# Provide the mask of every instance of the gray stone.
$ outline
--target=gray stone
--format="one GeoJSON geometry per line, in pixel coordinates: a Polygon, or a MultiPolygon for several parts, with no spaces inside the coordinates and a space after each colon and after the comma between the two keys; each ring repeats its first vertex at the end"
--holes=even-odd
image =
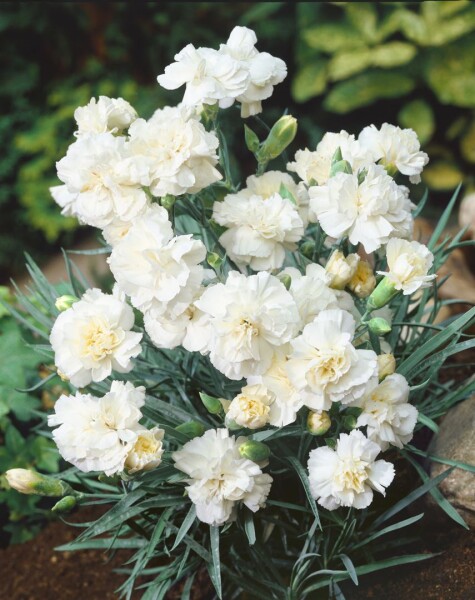
{"type": "MultiPolygon", "coordinates": [[[[442,421],[439,433],[435,435],[429,449],[429,454],[434,456],[463,462],[475,466],[475,395],[451,409],[442,421]]],[[[456,468],[440,483],[439,488],[443,494],[461,514],[471,528],[475,528],[475,473],[456,468]]],[[[435,477],[446,470],[448,466],[432,461],[430,465],[430,477],[435,477]]]]}

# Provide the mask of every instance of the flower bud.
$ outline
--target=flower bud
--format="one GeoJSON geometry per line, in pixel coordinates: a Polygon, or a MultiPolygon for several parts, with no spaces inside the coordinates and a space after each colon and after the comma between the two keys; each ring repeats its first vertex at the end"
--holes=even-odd
{"type": "Polygon", "coordinates": [[[268,446],[260,442],[253,440],[247,440],[239,446],[239,452],[242,457],[250,460],[257,463],[268,460],[270,454],[270,450],[268,446]]]}
{"type": "Polygon", "coordinates": [[[254,154],[259,150],[260,142],[258,137],[255,132],[246,125],[244,125],[245,142],[248,150],[254,154]]]}
{"type": "Polygon", "coordinates": [[[283,284],[288,291],[290,289],[292,280],[290,275],[286,274],[282,274],[278,276],[278,278],[283,284]]]}
{"type": "Polygon", "coordinates": [[[398,290],[397,290],[392,282],[385,276],[376,287],[368,299],[367,306],[368,311],[376,310],[384,306],[389,303],[392,298],[398,294],[398,290]]]}
{"type": "Polygon", "coordinates": [[[391,331],[391,326],[384,318],[376,317],[369,320],[368,325],[369,330],[373,333],[379,336],[385,335],[391,331]]]}
{"type": "Polygon", "coordinates": [[[56,307],[58,311],[63,312],[69,309],[73,304],[79,300],[76,296],[70,295],[65,295],[58,297],[55,302],[55,307],[56,307]]]}
{"type": "Polygon", "coordinates": [[[372,293],[376,285],[376,279],[371,265],[366,261],[360,260],[357,265],[356,271],[348,283],[348,288],[359,298],[366,298],[372,293]]]}
{"type": "Polygon", "coordinates": [[[347,430],[351,430],[355,428],[356,427],[357,419],[354,415],[345,415],[342,420],[343,427],[347,430]]]}
{"type": "Polygon", "coordinates": [[[388,376],[393,374],[396,369],[396,361],[394,355],[390,353],[378,355],[377,359],[378,369],[378,375],[380,382],[388,376]]]}
{"type": "Polygon", "coordinates": [[[59,479],[43,475],[34,471],[26,469],[17,468],[8,470],[5,474],[8,483],[10,487],[24,494],[34,494],[42,496],[59,497],[73,492],[72,488],[66,483],[59,479]]]}
{"type": "Polygon", "coordinates": [[[194,421],[190,421],[175,427],[176,431],[185,435],[191,439],[198,437],[204,434],[205,429],[202,423],[194,421]]]}
{"type": "Polygon", "coordinates": [[[221,401],[217,398],[208,395],[203,392],[200,392],[199,395],[202,402],[205,407],[209,413],[214,414],[219,414],[222,410],[222,406],[221,401]]]}
{"type": "Polygon", "coordinates": [[[319,436],[323,435],[330,429],[331,425],[331,421],[329,413],[325,411],[310,411],[307,418],[307,428],[308,432],[315,436],[319,436]]]}
{"type": "Polygon", "coordinates": [[[257,153],[258,162],[267,162],[279,156],[294,139],[297,131],[297,120],[290,115],[284,115],[275,123],[266,139],[257,153]]]}
{"type": "Polygon", "coordinates": [[[223,263],[223,260],[217,253],[213,252],[209,252],[206,259],[208,264],[216,271],[218,271],[221,267],[223,263]]]}
{"type": "Polygon", "coordinates": [[[341,290],[346,286],[355,274],[358,266],[359,258],[358,254],[350,254],[345,258],[344,254],[340,251],[336,250],[331,255],[325,267],[326,271],[331,277],[331,281],[329,285],[331,288],[341,290]]]}
{"type": "Polygon", "coordinates": [[[308,240],[310,241],[306,241],[300,245],[300,252],[307,258],[312,259],[316,249],[316,245],[315,242],[308,240]]]}
{"type": "Polygon", "coordinates": [[[76,506],[77,502],[77,497],[68,495],[62,498],[52,507],[51,511],[54,513],[58,513],[60,514],[65,513],[69,513],[76,506]]]}
{"type": "Polygon", "coordinates": [[[165,208],[168,212],[172,208],[176,201],[176,196],[169,194],[167,194],[161,198],[160,202],[161,206],[165,208]]]}

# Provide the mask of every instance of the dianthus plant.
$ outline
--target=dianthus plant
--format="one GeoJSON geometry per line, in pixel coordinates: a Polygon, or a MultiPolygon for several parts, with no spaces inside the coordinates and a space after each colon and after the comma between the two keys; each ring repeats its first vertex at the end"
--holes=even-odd
{"type": "Polygon", "coordinates": [[[286,74],[285,62],[257,49],[254,31],[237,26],[220,49],[185,47],[157,80],[166,89],[186,88],[179,106],[160,108],[146,121],[125,100],[101,97],[76,110],[76,139],[56,166],[61,184],[51,190],[63,213],[100,230],[115,286],[107,293],[89,287],[67,259],[71,295],[58,297],[31,260],[30,269],[37,289],[35,302],[19,297],[32,319],[16,314],[35,330],[39,348],[63,378],[65,390],[47,421],[62,458],[73,466],[58,480],[16,470],[7,473],[11,485],[24,492],[60,496],[56,512],[84,504],[103,505],[104,513],[65,548],[133,549],[120,594],[129,599],[137,584],[146,599],[160,599],[175,585],[181,586],[181,598],[189,598],[195,576],[206,569],[218,598],[300,599],[343,594],[338,582],[380,569],[425,558],[397,548],[404,540],[390,535],[423,516],[393,519],[410,503],[430,490],[444,511],[461,524],[463,520],[436,488],[443,476],[431,481],[417,460],[427,452],[410,441],[420,428],[437,429],[436,420],[474,389],[474,383],[439,377],[445,359],[475,344],[464,331],[474,322],[474,310],[439,320],[446,301],[437,295],[444,282],[436,273],[452,251],[465,242],[442,234],[456,199],[455,195],[426,246],[413,238],[414,220],[425,202],[414,205],[411,191],[428,161],[414,131],[387,124],[366,127],[358,134],[327,132],[315,149],[302,149],[287,157],[298,123],[287,114],[266,131],[258,113],[286,74]],[[234,119],[244,120],[239,157],[249,177],[238,183],[223,125],[238,104],[234,119]],[[422,478],[405,497],[397,473],[408,473],[407,464],[422,478]]]}

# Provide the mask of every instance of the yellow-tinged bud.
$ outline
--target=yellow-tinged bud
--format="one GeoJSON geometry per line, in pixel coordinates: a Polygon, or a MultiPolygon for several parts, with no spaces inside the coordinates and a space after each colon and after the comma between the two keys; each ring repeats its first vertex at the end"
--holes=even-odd
{"type": "Polygon", "coordinates": [[[331,421],[329,413],[325,411],[310,411],[307,418],[307,428],[308,432],[315,436],[319,436],[323,435],[330,429],[331,425],[331,421]]]}
{"type": "Polygon", "coordinates": [[[388,376],[393,374],[396,369],[396,361],[394,355],[391,353],[382,354],[377,356],[378,371],[378,375],[380,382],[388,376]]]}
{"type": "Polygon", "coordinates": [[[32,470],[18,468],[8,470],[5,474],[8,483],[10,487],[24,494],[34,494],[42,496],[57,497],[63,496],[74,492],[68,484],[59,479],[43,475],[32,470]]]}
{"type": "Polygon", "coordinates": [[[220,269],[223,263],[223,260],[217,253],[213,252],[209,252],[206,259],[208,264],[214,269],[216,270],[220,269]]]}
{"type": "Polygon", "coordinates": [[[391,325],[384,319],[380,317],[376,317],[369,320],[368,325],[369,330],[373,333],[379,336],[385,335],[391,331],[391,325]]]}
{"type": "Polygon", "coordinates": [[[294,139],[297,131],[297,120],[290,115],[284,115],[275,123],[266,139],[262,144],[257,154],[258,161],[265,163],[279,156],[294,139]]]}
{"type": "Polygon", "coordinates": [[[348,287],[358,298],[366,298],[372,293],[376,285],[376,279],[371,265],[366,261],[360,260],[357,265],[356,271],[348,283],[348,287]]]}
{"type": "Polygon", "coordinates": [[[270,455],[270,450],[268,446],[260,442],[253,440],[247,440],[239,446],[239,452],[242,457],[250,460],[257,463],[267,461],[270,455]]]}
{"type": "Polygon", "coordinates": [[[55,307],[61,312],[68,310],[73,304],[79,300],[76,296],[70,295],[63,295],[59,297],[58,297],[55,302],[55,307]]]}
{"type": "Polygon", "coordinates": [[[195,421],[190,421],[175,427],[176,431],[185,435],[189,438],[192,439],[199,436],[203,435],[205,430],[204,426],[200,423],[195,421]]]}
{"type": "Polygon", "coordinates": [[[399,293],[392,282],[385,276],[376,287],[368,299],[367,306],[367,310],[370,311],[378,309],[384,306],[390,302],[392,298],[399,293]]]}
{"type": "Polygon", "coordinates": [[[329,285],[331,288],[341,290],[346,286],[355,274],[360,260],[358,254],[351,254],[346,257],[344,255],[341,251],[336,250],[331,255],[325,267],[326,271],[331,277],[331,281],[329,285]]]}

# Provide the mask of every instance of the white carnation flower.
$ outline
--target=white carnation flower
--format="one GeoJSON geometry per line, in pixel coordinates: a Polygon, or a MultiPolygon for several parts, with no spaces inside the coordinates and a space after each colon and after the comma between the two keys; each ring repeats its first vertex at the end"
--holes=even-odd
{"type": "Polygon", "coordinates": [[[54,200],[61,208],[61,215],[68,217],[76,217],[75,206],[76,199],[78,194],[69,192],[66,185],[59,185],[48,188],[54,200]]]}
{"type": "Polygon", "coordinates": [[[325,269],[330,277],[330,287],[341,290],[348,284],[356,272],[360,258],[357,254],[349,254],[346,258],[341,251],[335,250],[331,255],[326,264],[325,269]]]}
{"type": "Polygon", "coordinates": [[[377,371],[377,356],[372,350],[356,350],[352,344],[355,331],[355,321],[351,314],[340,309],[322,310],[312,323],[305,326],[301,335],[291,342],[292,349],[287,366],[289,377],[294,386],[301,392],[308,407],[315,410],[328,410],[333,402],[340,402],[347,404],[361,397],[368,381],[377,371]]]}
{"type": "Polygon", "coordinates": [[[428,275],[428,272],[432,266],[433,262],[433,255],[426,246],[415,241],[409,241],[402,239],[394,238],[389,241],[386,248],[386,254],[389,272],[378,271],[378,274],[386,276],[391,282],[397,290],[401,290],[406,295],[410,295],[420,288],[430,287],[431,281],[437,276],[434,274],[428,275]]]}
{"type": "Polygon", "coordinates": [[[240,61],[236,60],[229,55],[210,48],[195,48],[191,43],[174,56],[175,62],[165,68],[165,72],[157,77],[157,81],[162,87],[172,90],[186,85],[185,93],[183,99],[183,105],[194,106],[201,104],[208,104],[212,105],[219,103],[220,108],[228,108],[234,103],[235,99],[246,91],[250,78],[249,71],[240,61]]]}
{"type": "Polygon", "coordinates": [[[246,438],[234,439],[225,428],[216,430],[208,430],[205,434],[186,443],[183,448],[172,455],[176,468],[189,475],[186,489],[189,497],[196,506],[197,515],[200,520],[211,525],[219,526],[230,520],[235,519],[238,504],[242,503],[255,512],[264,506],[271,487],[272,477],[263,473],[260,467],[253,461],[240,457],[239,446],[246,438]]]}
{"type": "Polygon", "coordinates": [[[160,465],[162,459],[163,449],[162,441],[164,436],[164,430],[155,427],[150,430],[145,429],[137,431],[137,437],[133,446],[128,452],[125,463],[125,469],[131,474],[141,471],[146,471],[151,470],[160,465]]]}
{"type": "Polygon", "coordinates": [[[112,272],[121,289],[130,296],[132,304],[143,312],[153,309],[159,314],[163,314],[172,305],[178,314],[187,308],[201,284],[203,276],[203,268],[200,264],[206,256],[206,249],[201,241],[193,239],[191,235],[174,236],[167,212],[163,207],[155,206],[154,211],[136,219],[123,239],[115,245],[108,260],[112,272]]]}
{"type": "Polygon", "coordinates": [[[308,149],[296,151],[295,162],[287,163],[287,170],[295,172],[306,185],[323,185],[329,180],[333,156],[338,148],[340,148],[343,160],[347,161],[355,172],[359,169],[370,165],[374,161],[371,153],[356,140],[354,135],[351,135],[343,130],[338,133],[329,132],[325,134],[317,146],[315,152],[308,149]]]}
{"type": "Polygon", "coordinates": [[[271,270],[281,268],[285,258],[285,250],[293,251],[304,233],[304,225],[297,206],[290,200],[281,196],[279,190],[282,184],[298,194],[297,186],[287,174],[276,172],[270,172],[260,177],[250,176],[247,181],[248,187],[235,194],[229,194],[220,202],[215,202],[213,208],[213,220],[229,229],[219,239],[227,254],[240,267],[248,265],[255,271],[271,270]]]}
{"type": "Polygon", "coordinates": [[[77,393],[73,396],[62,395],[55,404],[55,412],[47,418],[49,426],[58,428],[53,431],[53,438],[62,457],[82,471],[102,471],[109,475],[122,471],[129,453],[135,445],[138,435],[144,428],[138,424],[142,414],[140,410],[145,400],[145,391],[143,387],[134,388],[133,384],[114,381],[109,392],[101,398],[86,394],[77,393]]]}
{"type": "Polygon", "coordinates": [[[310,207],[325,233],[335,238],[348,236],[351,243],[355,245],[362,243],[366,252],[371,253],[387,243],[390,237],[410,235],[413,224],[411,210],[413,206],[408,197],[408,190],[402,186],[398,186],[381,165],[371,165],[364,180],[360,183],[356,174],[339,173],[322,186],[314,186],[309,189],[310,207]]]}
{"type": "Polygon", "coordinates": [[[98,100],[93,97],[86,106],[79,107],[75,110],[74,115],[78,128],[74,135],[78,136],[91,133],[119,133],[128,128],[137,117],[135,109],[125,100],[121,98],[111,98],[104,96],[100,96],[98,100]]]}
{"type": "Polygon", "coordinates": [[[290,352],[290,345],[287,344],[275,352],[269,369],[262,375],[248,378],[248,384],[253,384],[260,383],[274,395],[274,401],[271,403],[269,413],[269,424],[278,427],[284,427],[292,423],[296,420],[298,411],[304,404],[304,400],[302,396],[290,381],[286,367],[288,358],[286,353],[290,352]]]}
{"type": "Polygon", "coordinates": [[[410,389],[406,379],[401,375],[395,373],[388,375],[379,385],[377,378],[370,380],[364,396],[354,404],[363,410],[356,423],[356,427],[367,426],[367,437],[379,445],[381,450],[385,450],[391,445],[401,448],[411,440],[417,420],[418,412],[416,408],[408,403],[410,389]]]}
{"type": "Polygon", "coordinates": [[[58,316],[51,331],[50,342],[55,353],[55,363],[61,373],[65,376],[77,387],[87,386],[91,381],[99,382],[108,377],[114,370],[120,373],[128,373],[133,367],[132,358],[136,357],[141,351],[140,341],[143,334],[132,332],[134,317],[133,310],[118,296],[104,294],[99,289],[89,289],[80,300],[58,316]]]}
{"type": "Polygon", "coordinates": [[[385,495],[385,488],[389,486],[394,477],[394,468],[392,464],[383,460],[375,460],[381,448],[375,443],[369,440],[359,430],[354,430],[349,434],[340,434],[335,451],[327,447],[320,447],[311,451],[309,455],[308,466],[310,486],[313,497],[326,509],[333,510],[341,506],[352,507],[359,509],[367,508],[371,503],[373,498],[373,489],[385,495]]]}
{"type": "Polygon", "coordinates": [[[264,271],[249,277],[231,271],[225,284],[220,283],[207,288],[199,300],[195,303],[198,308],[209,315],[211,328],[209,342],[210,359],[214,366],[229,378],[236,380],[253,375],[264,373],[270,365],[276,349],[290,340],[298,332],[299,322],[299,314],[294,300],[283,284],[275,277],[264,271]]]}
{"type": "Polygon", "coordinates": [[[116,219],[129,221],[142,211],[147,202],[147,197],[137,179],[131,177],[127,165],[128,153],[125,139],[108,133],[82,135],[68,149],[66,156],[56,163],[58,176],[66,185],[66,189],[54,189],[53,196],[67,214],[74,214],[80,221],[95,227],[104,228],[116,219]]]}
{"type": "Polygon", "coordinates": [[[226,414],[226,422],[235,422],[237,425],[251,429],[255,429],[263,427],[269,420],[270,407],[275,399],[274,395],[262,384],[254,384],[243,387],[240,393],[231,401],[226,414]]]}
{"type": "Polygon", "coordinates": [[[379,130],[373,125],[364,128],[360,134],[358,140],[362,146],[372,153],[374,162],[378,161],[382,164],[390,169],[396,168],[400,173],[409,176],[411,183],[419,183],[421,179],[420,174],[429,161],[428,155],[420,150],[420,143],[416,133],[411,129],[402,129],[396,126],[384,123],[379,130]]]}
{"type": "Polygon", "coordinates": [[[219,143],[215,133],[206,131],[203,125],[185,107],[167,107],[156,111],[150,120],[138,119],[130,126],[128,148],[131,155],[128,167],[134,178],[139,178],[142,184],[149,187],[152,195],[160,197],[170,194],[175,196],[187,193],[196,193],[223,177],[215,167],[218,161],[217,150],[219,143]]]}
{"type": "Polygon", "coordinates": [[[236,26],[232,31],[226,43],[220,46],[220,52],[228,55],[237,60],[249,73],[249,82],[244,92],[236,98],[241,104],[241,116],[245,118],[262,112],[262,100],[269,98],[273,92],[273,87],[283,81],[287,74],[287,68],[284,61],[265,52],[259,52],[255,47],[257,40],[255,32],[247,27],[236,26]]]}

